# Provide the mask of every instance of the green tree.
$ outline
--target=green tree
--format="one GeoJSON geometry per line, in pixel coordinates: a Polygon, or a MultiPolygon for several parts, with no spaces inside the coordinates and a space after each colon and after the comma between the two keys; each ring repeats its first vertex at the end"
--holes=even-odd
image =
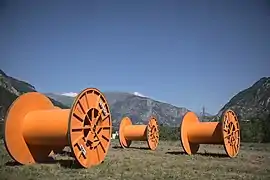
{"type": "Polygon", "coordinates": [[[160,126],[159,129],[159,134],[160,140],[179,140],[180,138],[180,136],[179,127],[174,127],[164,126],[160,126]]]}

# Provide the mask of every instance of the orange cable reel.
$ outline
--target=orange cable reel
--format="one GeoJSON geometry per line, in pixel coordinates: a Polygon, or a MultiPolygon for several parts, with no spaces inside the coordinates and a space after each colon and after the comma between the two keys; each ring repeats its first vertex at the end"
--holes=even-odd
{"type": "Polygon", "coordinates": [[[194,112],[187,112],[183,118],[182,122],[180,126],[180,137],[182,146],[185,152],[190,155],[197,153],[201,144],[214,144],[223,145],[227,155],[232,158],[237,156],[239,152],[240,148],[240,127],[238,119],[234,111],[229,109],[229,110],[224,111],[220,122],[200,122],[199,119],[194,112]]]}
{"type": "Polygon", "coordinates": [[[128,117],[124,117],[121,121],[119,128],[119,142],[122,148],[126,148],[130,147],[132,141],[147,141],[148,147],[151,150],[156,150],[157,147],[159,142],[159,131],[157,119],[155,116],[150,116],[149,120],[147,125],[133,125],[131,119],[128,117]]]}
{"type": "Polygon", "coordinates": [[[104,95],[97,88],[86,88],[78,94],[72,105],[71,109],[62,109],[54,106],[48,97],[38,92],[31,92],[23,94],[16,99],[10,107],[5,119],[5,127],[4,140],[6,148],[10,156],[17,162],[21,164],[32,164],[46,161],[50,153],[58,151],[66,146],[69,146],[76,161],[81,167],[87,168],[102,163],[106,156],[111,142],[112,126],[112,119],[108,103],[104,95]]]}

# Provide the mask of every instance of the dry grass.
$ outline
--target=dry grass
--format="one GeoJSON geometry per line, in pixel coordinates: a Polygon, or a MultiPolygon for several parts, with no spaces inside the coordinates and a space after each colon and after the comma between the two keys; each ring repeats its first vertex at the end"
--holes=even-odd
{"type": "Polygon", "coordinates": [[[52,164],[39,164],[24,166],[17,166],[13,164],[5,149],[2,140],[0,150],[1,155],[0,166],[0,176],[2,180],[9,179],[15,180],[18,179],[54,179],[52,180],[63,179],[123,179],[135,180],[142,179],[198,179],[202,180],[219,179],[270,179],[270,144],[242,144],[241,150],[237,158],[231,159],[224,156],[225,152],[222,146],[215,146],[207,145],[201,146],[199,154],[191,156],[184,155],[179,142],[160,142],[158,149],[155,152],[138,148],[141,147],[146,147],[146,143],[142,142],[133,143],[132,146],[137,148],[124,149],[118,148],[118,141],[112,142],[111,147],[105,160],[101,165],[87,169],[76,169],[71,166],[67,167],[60,162],[52,164]]]}

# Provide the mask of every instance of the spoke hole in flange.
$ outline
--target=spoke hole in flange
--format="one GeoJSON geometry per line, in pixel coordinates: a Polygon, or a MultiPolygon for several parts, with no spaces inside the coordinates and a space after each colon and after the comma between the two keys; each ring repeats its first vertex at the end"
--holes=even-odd
{"type": "Polygon", "coordinates": [[[151,130],[151,139],[154,140],[155,138],[156,131],[156,127],[153,127],[151,130]]]}
{"type": "MultiPolygon", "coordinates": [[[[90,119],[89,114],[89,110],[87,114],[87,115],[84,120],[83,127],[88,126],[90,126],[91,125],[90,121],[89,117],[90,119]]],[[[85,137],[87,137],[90,132],[90,128],[85,129],[83,130],[84,136],[85,137]]]]}
{"type": "Polygon", "coordinates": [[[236,143],[237,139],[237,135],[238,135],[236,131],[237,129],[236,125],[232,122],[226,122],[228,130],[226,131],[225,131],[227,135],[225,136],[228,137],[227,142],[228,142],[230,146],[234,146],[237,142],[236,143]]]}
{"type": "Polygon", "coordinates": [[[84,129],[84,137],[88,139],[86,139],[86,146],[90,148],[90,149],[94,148],[98,145],[99,141],[97,137],[97,132],[99,129],[97,127],[98,123],[99,124],[102,117],[99,115],[99,111],[95,108],[90,108],[92,109],[88,110],[87,115],[85,117],[84,122],[84,126],[90,126],[91,128],[84,129]],[[89,136],[89,133],[93,134],[89,136]],[[98,120],[97,118],[98,116],[98,120]]]}
{"type": "Polygon", "coordinates": [[[158,130],[156,126],[154,125],[153,125],[149,127],[149,137],[150,141],[156,143],[156,142],[158,138],[158,130]]]}
{"type": "Polygon", "coordinates": [[[89,147],[91,146],[92,142],[88,140],[86,142],[86,146],[89,147]]]}

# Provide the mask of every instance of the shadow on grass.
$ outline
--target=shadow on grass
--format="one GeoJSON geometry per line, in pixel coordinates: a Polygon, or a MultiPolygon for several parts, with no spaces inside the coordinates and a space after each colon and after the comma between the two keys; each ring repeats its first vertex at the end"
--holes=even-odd
{"type": "Polygon", "coordinates": [[[124,149],[120,146],[112,146],[113,149],[124,149]]]}
{"type": "MultiPolygon", "coordinates": [[[[228,155],[226,154],[210,153],[203,153],[199,152],[197,153],[196,154],[196,155],[207,156],[215,157],[220,158],[228,158],[228,155]]],[[[184,152],[178,151],[173,151],[171,152],[166,152],[166,154],[177,155],[188,155],[184,152]]]]}
{"type": "Polygon", "coordinates": [[[15,161],[9,161],[4,164],[7,166],[23,166],[21,164],[15,161]]]}
{"type": "Polygon", "coordinates": [[[61,167],[66,168],[77,169],[81,169],[84,168],[80,165],[79,164],[77,161],[73,160],[69,160],[71,159],[67,160],[55,160],[54,163],[56,163],[60,164],[61,167]]]}
{"type": "MultiPolygon", "coordinates": [[[[77,161],[76,161],[72,159],[59,160],[55,160],[52,158],[50,158],[44,161],[39,161],[35,164],[60,164],[61,167],[65,168],[78,169],[82,169],[83,167],[78,164],[77,161]]],[[[17,166],[24,166],[19,163],[15,161],[9,161],[4,164],[7,166],[12,166],[10,167],[17,166]]]]}
{"type": "MultiPolygon", "coordinates": [[[[147,147],[129,147],[125,149],[134,149],[145,150],[151,150],[147,147]]],[[[123,149],[125,148],[123,148],[120,146],[114,146],[111,148],[116,149],[123,149]]]]}
{"type": "Polygon", "coordinates": [[[57,159],[50,158],[46,161],[43,161],[39,163],[46,164],[58,164],[62,167],[65,168],[78,169],[82,169],[83,167],[74,159],[59,159],[61,160],[57,159]]]}

